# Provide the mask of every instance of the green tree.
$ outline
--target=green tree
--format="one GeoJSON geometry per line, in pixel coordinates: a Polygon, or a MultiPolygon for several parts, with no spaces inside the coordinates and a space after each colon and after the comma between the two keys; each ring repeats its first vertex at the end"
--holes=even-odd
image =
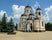
{"type": "Polygon", "coordinates": [[[45,24],[46,30],[51,31],[52,31],[52,23],[47,22],[49,23],[45,24]]]}
{"type": "Polygon", "coordinates": [[[8,24],[8,29],[7,27],[8,31],[9,32],[14,32],[14,26],[13,19],[11,18],[8,24]]]}
{"type": "Polygon", "coordinates": [[[7,18],[5,12],[2,18],[2,22],[1,23],[2,27],[1,31],[6,32],[7,30],[7,18]]]}

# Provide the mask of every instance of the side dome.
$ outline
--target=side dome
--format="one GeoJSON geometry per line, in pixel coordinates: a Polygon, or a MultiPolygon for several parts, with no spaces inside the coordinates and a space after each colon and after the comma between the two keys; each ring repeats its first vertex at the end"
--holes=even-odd
{"type": "Polygon", "coordinates": [[[38,7],[36,10],[40,10],[42,9],[38,7]]]}

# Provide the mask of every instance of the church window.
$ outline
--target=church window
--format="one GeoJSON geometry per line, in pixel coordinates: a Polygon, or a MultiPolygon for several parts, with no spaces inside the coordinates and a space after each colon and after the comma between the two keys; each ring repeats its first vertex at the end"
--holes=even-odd
{"type": "Polygon", "coordinates": [[[39,15],[42,15],[40,13],[39,11],[39,15]]]}
{"type": "Polygon", "coordinates": [[[42,21],[42,25],[43,27],[43,23],[42,21]]]}
{"type": "Polygon", "coordinates": [[[31,29],[32,31],[32,22],[30,27],[31,29]]]}

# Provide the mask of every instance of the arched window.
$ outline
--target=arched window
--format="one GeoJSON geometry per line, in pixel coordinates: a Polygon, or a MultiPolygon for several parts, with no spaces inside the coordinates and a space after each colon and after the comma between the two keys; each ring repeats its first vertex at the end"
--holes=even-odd
{"type": "Polygon", "coordinates": [[[30,11],[31,13],[31,10],[30,11]]]}
{"type": "Polygon", "coordinates": [[[43,27],[43,23],[42,21],[42,25],[43,27]]]}
{"type": "Polygon", "coordinates": [[[31,30],[32,32],[32,22],[30,25],[31,30]]]}
{"type": "Polygon", "coordinates": [[[39,15],[42,15],[40,13],[39,11],[39,15]]]}

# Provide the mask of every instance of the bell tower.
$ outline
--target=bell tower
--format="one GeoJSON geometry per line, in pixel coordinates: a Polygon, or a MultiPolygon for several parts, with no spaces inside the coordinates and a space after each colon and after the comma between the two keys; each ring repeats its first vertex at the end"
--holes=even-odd
{"type": "Polygon", "coordinates": [[[37,18],[41,18],[42,16],[42,12],[40,8],[38,7],[36,10],[36,16],[37,18]]]}
{"type": "Polygon", "coordinates": [[[39,22],[39,28],[38,26],[39,31],[45,31],[45,23],[42,15],[42,11],[41,8],[38,7],[36,10],[36,18],[40,19],[39,20],[38,24],[39,22]]]}

